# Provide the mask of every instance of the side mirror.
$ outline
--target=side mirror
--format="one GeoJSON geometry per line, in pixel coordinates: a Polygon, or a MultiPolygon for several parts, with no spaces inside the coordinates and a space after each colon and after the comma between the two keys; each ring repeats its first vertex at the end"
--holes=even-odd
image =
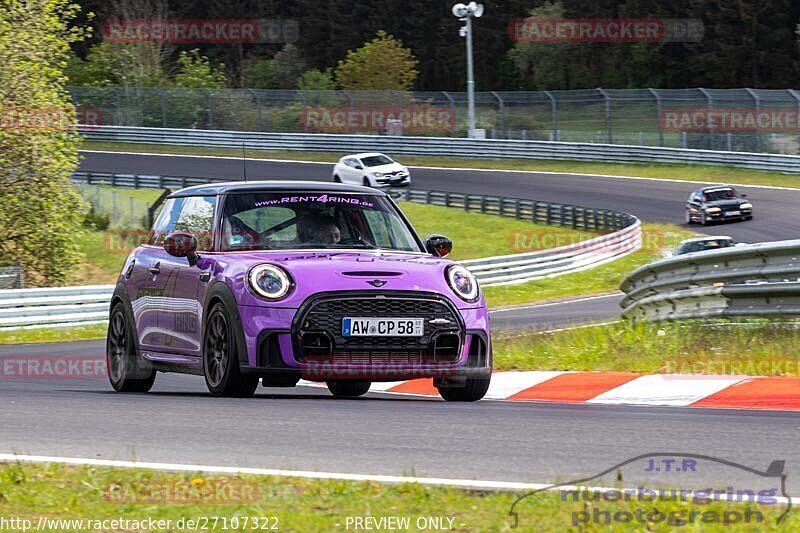
{"type": "Polygon", "coordinates": [[[747,197],[747,194],[743,194],[745,193],[741,194],[740,193],[740,197],[745,198],[747,197]]]}
{"type": "Polygon", "coordinates": [[[190,266],[195,266],[200,257],[197,253],[198,242],[194,235],[187,232],[177,231],[167,235],[164,242],[164,248],[166,252],[172,256],[181,258],[186,256],[190,266]]]}
{"type": "Polygon", "coordinates": [[[441,257],[445,257],[451,253],[453,245],[452,240],[442,235],[436,234],[432,234],[425,237],[424,242],[425,248],[427,252],[435,256],[441,257]]]}
{"type": "Polygon", "coordinates": [[[361,165],[356,165],[354,168],[358,170],[362,170],[365,168],[361,165]]]}

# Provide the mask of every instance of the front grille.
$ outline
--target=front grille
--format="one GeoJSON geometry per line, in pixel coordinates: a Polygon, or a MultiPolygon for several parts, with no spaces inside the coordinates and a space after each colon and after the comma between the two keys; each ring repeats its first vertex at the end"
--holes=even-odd
{"type": "Polygon", "coordinates": [[[316,360],[333,358],[338,362],[345,364],[420,364],[427,362],[453,362],[457,360],[463,338],[460,318],[450,305],[437,297],[401,297],[387,296],[354,297],[328,296],[314,300],[300,311],[293,331],[299,360],[316,360]],[[345,337],[341,336],[342,320],[346,317],[422,318],[425,323],[422,337],[345,337]],[[328,338],[329,345],[320,345],[322,338],[328,338]]]}

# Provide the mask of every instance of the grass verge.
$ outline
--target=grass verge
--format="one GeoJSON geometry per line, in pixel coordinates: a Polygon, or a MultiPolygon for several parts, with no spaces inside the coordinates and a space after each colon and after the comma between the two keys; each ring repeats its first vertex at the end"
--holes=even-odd
{"type": "Polygon", "coordinates": [[[551,333],[532,333],[493,337],[495,365],[498,370],[562,370],[585,371],[623,371],[645,373],[670,373],[758,375],[800,375],[800,337],[794,324],[776,321],[749,320],[733,322],[714,322],[686,321],[655,324],[624,321],[607,325],[585,327],[551,333]]]}
{"type": "MultiPolygon", "coordinates": [[[[429,487],[410,483],[395,485],[361,482],[257,476],[209,476],[197,473],[168,473],[153,471],[55,465],[1,464],[0,469],[0,505],[4,518],[29,519],[35,526],[39,517],[68,520],[172,520],[158,529],[164,531],[186,530],[185,520],[207,517],[207,530],[252,530],[252,520],[285,531],[329,531],[354,529],[353,517],[407,517],[410,531],[421,531],[422,520],[434,517],[442,519],[446,530],[468,532],[510,530],[511,520],[509,514],[512,504],[525,493],[498,492],[484,493],[451,488],[429,487]],[[163,500],[166,494],[172,503],[163,500]]],[[[515,507],[521,531],[554,531],[576,529],[583,531],[642,531],[668,531],[676,526],[664,521],[686,520],[692,510],[705,513],[702,522],[698,514],[688,527],[712,531],[737,531],[746,511],[761,513],[761,522],[744,525],[748,530],[771,531],[781,530],[775,521],[785,508],[777,505],[677,502],[646,503],[637,501],[574,503],[557,492],[545,492],[526,497],[515,507]],[[586,509],[590,511],[635,513],[641,509],[643,520],[610,526],[597,523],[576,524],[586,509]],[[711,523],[707,517],[728,517],[730,524],[711,523]],[[660,521],[648,521],[647,516],[657,509],[663,516],[660,521]]],[[[800,525],[797,513],[790,514],[782,524],[782,530],[797,530],[800,525]]],[[[79,530],[74,524],[57,529],[79,530]]],[[[106,530],[105,526],[89,529],[106,530]]]]}
{"type": "MultiPolygon", "coordinates": [[[[657,178],[666,178],[687,181],[702,181],[752,185],[763,185],[800,188],[800,176],[775,172],[716,166],[680,164],[610,163],[560,160],[534,160],[490,159],[420,156],[401,156],[403,163],[412,166],[423,166],[554,172],[618,175],[657,178]]],[[[86,141],[83,147],[87,150],[220,156],[241,158],[241,149],[215,148],[204,148],[125,143],[86,141]]],[[[333,163],[344,154],[331,152],[275,151],[248,150],[248,157],[257,158],[326,162],[333,163]]]]}
{"type": "Polygon", "coordinates": [[[103,324],[59,328],[44,328],[0,330],[0,345],[38,343],[61,342],[67,342],[105,338],[107,331],[107,325],[103,324]]]}

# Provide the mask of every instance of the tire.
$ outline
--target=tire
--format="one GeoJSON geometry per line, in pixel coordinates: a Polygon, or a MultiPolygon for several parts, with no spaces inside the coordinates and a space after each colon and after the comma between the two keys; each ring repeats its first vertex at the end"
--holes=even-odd
{"type": "Polygon", "coordinates": [[[220,303],[216,303],[212,308],[206,321],[203,345],[203,369],[208,389],[212,396],[219,397],[252,397],[259,383],[259,378],[241,374],[238,359],[237,346],[226,307],[220,303]]]}
{"type": "Polygon", "coordinates": [[[327,387],[334,397],[350,398],[362,396],[368,392],[371,385],[371,381],[331,381],[327,383],[327,387]]]}
{"type": "Polygon", "coordinates": [[[152,368],[147,368],[138,358],[136,353],[135,328],[129,320],[123,303],[119,302],[111,309],[107,338],[106,355],[107,371],[110,383],[116,392],[135,392],[142,393],[147,392],[152,388],[156,373],[152,368]]]}
{"type": "Polygon", "coordinates": [[[744,222],[745,221],[748,221],[753,220],[753,216],[751,215],[749,216],[743,217],[744,222]]]}
{"type": "Polygon", "coordinates": [[[491,376],[482,376],[478,377],[467,378],[465,386],[456,388],[448,387],[438,388],[439,393],[442,398],[449,402],[473,402],[482,399],[487,392],[491,381],[491,376]]]}
{"type": "Polygon", "coordinates": [[[364,176],[362,182],[363,186],[368,187],[372,187],[368,177],[364,176]]]}
{"type": "Polygon", "coordinates": [[[336,183],[341,183],[341,179],[338,175],[334,175],[333,181],[336,183]]]}

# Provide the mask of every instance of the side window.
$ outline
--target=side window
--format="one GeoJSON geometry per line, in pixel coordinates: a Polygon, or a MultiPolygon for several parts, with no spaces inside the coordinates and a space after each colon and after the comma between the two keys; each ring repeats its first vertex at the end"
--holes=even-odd
{"type": "Polygon", "coordinates": [[[360,164],[357,159],[352,158],[345,160],[345,164],[350,167],[355,168],[360,164]]]}
{"type": "Polygon", "coordinates": [[[168,199],[162,207],[160,212],[154,223],[149,244],[159,246],[163,245],[163,241],[167,234],[175,230],[175,226],[184,205],[186,198],[182,198],[168,199]]]}
{"type": "Polygon", "coordinates": [[[208,250],[212,247],[213,241],[212,229],[216,203],[216,197],[187,197],[185,201],[179,217],[175,224],[175,230],[186,231],[194,235],[198,242],[198,250],[208,250]]]}
{"type": "Polygon", "coordinates": [[[384,213],[379,211],[365,211],[364,213],[366,217],[372,233],[374,240],[373,244],[383,248],[392,248],[392,238],[389,232],[387,220],[384,213]]]}

